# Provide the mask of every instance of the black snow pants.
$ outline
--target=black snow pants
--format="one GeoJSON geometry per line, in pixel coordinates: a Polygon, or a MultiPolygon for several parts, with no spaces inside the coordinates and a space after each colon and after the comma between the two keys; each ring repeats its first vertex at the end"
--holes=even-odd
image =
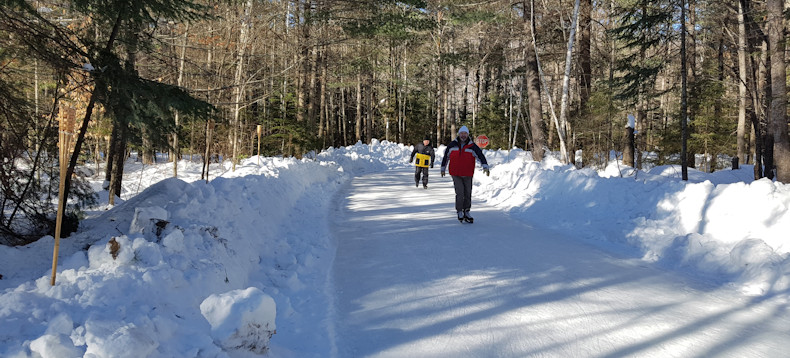
{"type": "Polygon", "coordinates": [[[469,176],[452,176],[455,192],[456,193],[455,200],[455,205],[456,211],[468,212],[471,207],[471,203],[472,181],[473,177],[469,176]]]}
{"type": "Polygon", "coordinates": [[[427,186],[428,182],[428,178],[429,168],[427,167],[422,167],[416,166],[415,173],[415,184],[419,184],[422,176],[422,184],[427,186]]]}

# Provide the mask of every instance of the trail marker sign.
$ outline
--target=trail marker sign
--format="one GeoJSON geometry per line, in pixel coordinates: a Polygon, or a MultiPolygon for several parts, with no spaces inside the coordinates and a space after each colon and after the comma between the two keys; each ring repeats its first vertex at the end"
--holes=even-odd
{"type": "Polygon", "coordinates": [[[489,140],[487,136],[483,135],[480,135],[476,137],[475,142],[479,147],[484,148],[489,144],[489,140]]]}

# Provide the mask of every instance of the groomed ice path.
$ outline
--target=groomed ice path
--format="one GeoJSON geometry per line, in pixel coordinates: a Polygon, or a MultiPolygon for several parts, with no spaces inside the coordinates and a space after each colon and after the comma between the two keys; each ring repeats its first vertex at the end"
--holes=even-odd
{"type": "Polygon", "coordinates": [[[338,247],[332,273],[334,288],[333,323],[328,335],[334,357],[762,357],[786,357],[790,349],[790,317],[781,298],[747,297],[730,287],[661,268],[634,257],[620,257],[579,240],[540,229],[541,224],[512,220],[508,215],[473,198],[474,224],[460,224],[455,217],[452,180],[431,169],[429,189],[415,188],[412,169],[401,169],[357,177],[338,196],[331,230],[338,247]]]}

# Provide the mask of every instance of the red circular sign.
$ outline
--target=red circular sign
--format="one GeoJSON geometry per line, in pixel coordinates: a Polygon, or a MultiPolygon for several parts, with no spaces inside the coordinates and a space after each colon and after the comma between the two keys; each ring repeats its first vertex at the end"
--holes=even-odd
{"type": "Polygon", "coordinates": [[[481,136],[476,137],[475,142],[478,146],[482,148],[486,147],[489,143],[489,141],[488,137],[484,135],[479,135],[481,136]]]}

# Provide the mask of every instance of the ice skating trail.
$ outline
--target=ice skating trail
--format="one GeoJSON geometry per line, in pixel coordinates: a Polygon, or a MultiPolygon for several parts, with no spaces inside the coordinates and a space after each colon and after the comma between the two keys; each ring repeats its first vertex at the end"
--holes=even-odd
{"type": "Polygon", "coordinates": [[[620,257],[577,240],[540,229],[540,224],[517,221],[473,198],[474,224],[461,224],[456,219],[452,181],[432,170],[428,189],[415,188],[411,169],[399,169],[355,178],[339,195],[332,232],[338,245],[332,273],[334,292],[333,325],[329,333],[332,357],[766,357],[786,357],[790,349],[790,316],[783,301],[745,297],[736,291],[673,271],[666,271],[632,257],[620,257]]]}

